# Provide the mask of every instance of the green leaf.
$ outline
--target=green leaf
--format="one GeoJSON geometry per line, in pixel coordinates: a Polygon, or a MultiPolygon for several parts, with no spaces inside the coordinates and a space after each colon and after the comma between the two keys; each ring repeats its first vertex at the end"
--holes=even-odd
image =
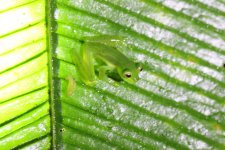
{"type": "Polygon", "coordinates": [[[225,149],[225,111],[224,107],[225,101],[225,2],[221,0],[204,1],[200,0],[81,0],[59,0],[55,1],[35,0],[0,0],[0,150],[11,149],[141,149],[217,149],[221,150],[225,149]],[[71,57],[71,51],[75,49],[79,50],[81,45],[80,39],[85,36],[105,35],[103,34],[123,36],[128,39],[128,49],[123,51],[126,56],[135,61],[143,64],[143,70],[140,74],[140,80],[134,84],[113,81],[109,82],[98,80],[94,87],[87,86],[82,83],[71,57]],[[73,77],[76,82],[75,89],[71,96],[67,94],[68,82],[67,77],[73,77]]]}
{"type": "Polygon", "coordinates": [[[33,147],[40,149],[49,149],[51,145],[51,130],[49,110],[50,107],[49,102],[49,93],[48,78],[49,74],[48,67],[48,52],[46,44],[47,40],[45,20],[46,16],[45,9],[46,5],[44,0],[33,1],[31,0],[12,0],[8,1],[2,0],[0,2],[0,149],[3,150],[15,148],[16,149],[29,149],[33,147]]]}

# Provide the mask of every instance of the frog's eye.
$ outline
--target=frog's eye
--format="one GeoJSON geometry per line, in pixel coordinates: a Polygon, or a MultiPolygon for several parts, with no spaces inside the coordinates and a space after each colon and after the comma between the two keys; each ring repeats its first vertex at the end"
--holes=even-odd
{"type": "Polygon", "coordinates": [[[140,65],[137,69],[140,71],[144,70],[143,69],[140,65]]]}
{"type": "Polygon", "coordinates": [[[130,78],[132,76],[131,72],[126,71],[124,74],[125,77],[130,78]]]}

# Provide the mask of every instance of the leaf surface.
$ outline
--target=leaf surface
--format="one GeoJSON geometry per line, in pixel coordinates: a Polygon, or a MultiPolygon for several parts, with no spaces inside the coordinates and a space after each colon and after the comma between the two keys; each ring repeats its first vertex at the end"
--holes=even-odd
{"type": "Polygon", "coordinates": [[[31,0],[22,0],[18,1],[12,0],[8,1],[2,0],[0,2],[0,111],[0,150],[13,149],[29,149],[33,147],[41,149],[50,149],[51,134],[50,136],[51,131],[49,110],[48,79],[48,58],[46,34],[45,7],[46,5],[44,0],[39,0],[35,1],[31,0]]]}
{"type": "Polygon", "coordinates": [[[54,149],[167,149],[216,149],[221,150],[225,149],[225,115],[224,111],[225,85],[225,73],[224,69],[225,57],[225,3],[221,0],[204,1],[200,0],[116,0],[59,0],[55,1],[33,0],[0,0],[0,141],[1,149],[29,149],[33,148],[42,149],[49,149],[50,145],[54,149]],[[122,36],[127,38],[128,48],[122,52],[133,61],[140,62],[143,66],[143,70],[140,74],[140,80],[134,84],[130,84],[123,82],[106,82],[98,79],[96,86],[92,87],[84,85],[81,81],[79,74],[72,60],[72,51],[75,49],[79,50],[81,45],[80,39],[85,36],[106,35],[122,36]],[[68,95],[68,77],[72,77],[75,82],[74,93],[68,95]],[[48,114],[51,106],[51,116],[48,114]],[[52,126],[49,124],[52,119],[52,126]]]}

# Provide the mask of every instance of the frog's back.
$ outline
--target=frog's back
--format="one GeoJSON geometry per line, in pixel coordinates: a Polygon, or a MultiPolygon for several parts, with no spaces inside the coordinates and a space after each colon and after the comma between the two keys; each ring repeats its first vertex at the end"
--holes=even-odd
{"type": "Polygon", "coordinates": [[[101,59],[107,63],[110,63],[110,65],[119,66],[121,67],[126,66],[129,68],[130,68],[132,64],[132,68],[134,64],[134,63],[128,59],[125,55],[118,50],[116,48],[99,43],[95,43],[91,42],[92,43],[86,42],[88,43],[85,43],[86,48],[90,50],[93,53],[94,57],[100,58],[101,59]]]}

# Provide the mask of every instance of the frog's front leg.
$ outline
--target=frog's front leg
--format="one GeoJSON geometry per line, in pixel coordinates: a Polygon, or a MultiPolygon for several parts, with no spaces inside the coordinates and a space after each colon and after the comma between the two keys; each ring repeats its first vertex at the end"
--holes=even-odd
{"type": "Polygon", "coordinates": [[[109,66],[101,66],[97,68],[98,71],[98,75],[99,79],[107,81],[108,80],[109,80],[108,76],[107,75],[107,71],[109,71],[113,70],[113,68],[109,66]]]}
{"type": "Polygon", "coordinates": [[[99,74],[98,75],[99,79],[100,79],[109,83],[112,85],[117,86],[119,86],[118,82],[113,82],[116,81],[120,81],[116,79],[119,79],[114,77],[117,77],[118,74],[115,72],[115,68],[108,66],[100,66],[102,67],[98,67],[98,69],[97,69],[99,74]],[[116,75],[113,74],[115,73],[116,75]]]}

